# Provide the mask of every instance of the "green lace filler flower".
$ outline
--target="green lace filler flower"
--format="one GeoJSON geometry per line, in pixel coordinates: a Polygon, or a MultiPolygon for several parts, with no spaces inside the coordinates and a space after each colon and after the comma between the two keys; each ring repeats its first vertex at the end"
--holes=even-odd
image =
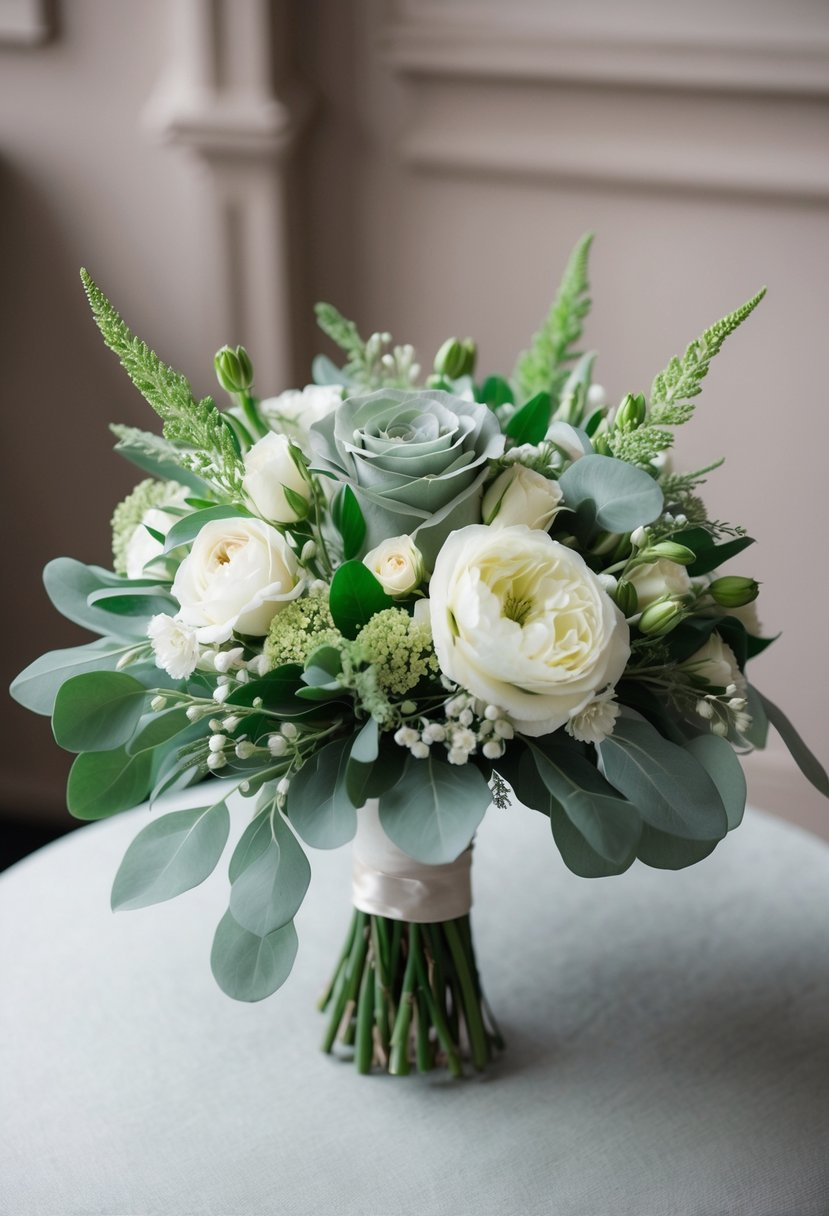
{"type": "Polygon", "coordinates": [[[290,663],[304,664],[311,653],[323,645],[338,646],[342,641],[342,636],[335,626],[329,610],[327,599],[324,595],[310,595],[291,602],[273,618],[264,646],[264,653],[268,660],[271,669],[290,663]]]}
{"type": "Polygon", "coordinates": [[[388,608],[374,615],[359,633],[353,647],[353,657],[373,667],[378,686],[387,693],[402,695],[414,688],[425,677],[439,674],[439,664],[433,648],[430,624],[426,621],[416,622],[402,608],[388,608]]]}
{"type": "Polygon", "coordinates": [[[112,534],[113,568],[116,574],[126,575],[127,571],[126,555],[128,544],[147,511],[153,508],[163,508],[177,501],[184,489],[180,484],[174,481],[161,481],[149,478],[140,482],[124,500],[116,507],[111,520],[112,534]]]}

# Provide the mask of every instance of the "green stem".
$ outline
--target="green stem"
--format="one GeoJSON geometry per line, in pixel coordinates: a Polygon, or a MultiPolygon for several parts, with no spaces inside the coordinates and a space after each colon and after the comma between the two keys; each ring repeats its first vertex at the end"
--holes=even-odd
{"type": "MultiPolygon", "coordinates": [[[[447,1057],[447,1066],[451,1074],[456,1077],[462,1076],[463,1072],[458,1050],[450,1035],[445,1019],[431,989],[424,957],[419,949],[419,940],[416,952],[416,964],[421,991],[424,995],[428,1005],[430,1017],[438,1035],[438,1039],[447,1057]]],[[[413,924],[410,928],[410,934],[420,927],[413,924]]]]}
{"type": "Polygon", "coordinates": [[[486,1031],[482,1021],[479,997],[457,926],[456,921],[447,921],[443,926],[457,972],[462,994],[465,1019],[469,1035],[473,1064],[480,1072],[486,1065],[489,1055],[486,1031]]]}
{"type": "Polygon", "coordinates": [[[252,430],[253,435],[260,439],[269,433],[269,429],[260,416],[254,398],[245,390],[235,395],[244,415],[252,430]]]}
{"type": "MultiPolygon", "coordinates": [[[[347,964],[346,981],[337,997],[327,1031],[322,1044],[322,1051],[329,1053],[340,1031],[340,1027],[350,1003],[353,1007],[358,995],[360,982],[368,948],[368,938],[366,931],[368,917],[366,913],[358,910],[355,915],[354,938],[351,954],[347,964]]],[[[348,1042],[347,1029],[340,1037],[342,1041],[348,1042]]]]}
{"type": "Polygon", "coordinates": [[[374,988],[372,980],[372,970],[370,965],[365,965],[362,972],[357,1011],[356,1034],[356,1065],[358,1073],[365,1074],[370,1072],[373,1056],[373,1044],[372,1031],[374,1008],[374,988]]]}

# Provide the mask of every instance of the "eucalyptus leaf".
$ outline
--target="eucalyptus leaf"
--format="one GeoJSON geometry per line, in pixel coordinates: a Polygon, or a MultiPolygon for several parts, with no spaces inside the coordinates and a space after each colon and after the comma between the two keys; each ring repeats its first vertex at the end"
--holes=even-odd
{"type": "Polygon", "coordinates": [[[751,724],[748,730],[743,732],[743,736],[754,748],[762,750],[766,746],[769,726],[768,718],[760,695],[753,686],[748,685],[746,693],[747,703],[747,710],[751,717],[751,724]]]}
{"type": "Polygon", "coordinates": [[[446,864],[456,859],[470,843],[491,801],[491,792],[482,774],[471,764],[456,766],[431,757],[421,760],[409,756],[406,761],[400,780],[379,797],[379,817],[386,834],[406,854],[423,864],[446,864]]]}
{"type": "Polygon", "coordinates": [[[351,560],[344,563],[336,571],[331,583],[329,595],[329,606],[335,625],[346,638],[353,639],[375,614],[385,609],[395,606],[395,601],[384,592],[379,582],[371,572],[361,561],[351,560]]]}
{"type": "MultiPolygon", "coordinates": [[[[193,725],[188,718],[186,707],[174,707],[168,709],[148,714],[127,744],[127,750],[129,754],[152,750],[167,742],[187,730],[193,725]]],[[[202,730],[206,729],[206,725],[202,724],[202,730]]]]}
{"type": "Polygon", "coordinates": [[[148,794],[152,767],[151,753],[143,752],[131,757],[123,747],[108,751],[83,753],[76,757],[70,770],[67,787],[67,807],[74,817],[85,820],[97,820],[128,810],[142,802],[148,794]]]}
{"type": "Polygon", "coordinates": [[[147,693],[143,685],[126,673],[99,671],[74,676],[63,684],[57,694],[52,720],[53,732],[56,740],[61,747],[74,752],[107,752],[126,743],[131,737],[141,717],[147,693]]]}
{"type": "Polygon", "coordinates": [[[156,584],[149,586],[126,586],[122,588],[103,588],[91,593],[88,598],[89,605],[119,616],[140,617],[144,622],[150,616],[162,613],[173,615],[179,608],[177,601],[170,595],[168,587],[162,584],[156,584]]]}
{"type": "Polygon", "coordinates": [[[664,739],[654,727],[642,719],[623,717],[617,721],[613,733],[597,746],[607,780],[636,806],[643,819],[657,829],[686,839],[710,841],[722,838],[728,829],[726,812],[716,786],[705,769],[686,749],[664,739]]]}
{"type": "Polygon", "coordinates": [[[229,910],[218,924],[211,953],[211,969],[218,986],[232,999],[254,1003],[274,993],[285,981],[290,973],[297,953],[298,939],[292,922],[263,937],[250,933],[237,923],[229,910]]]}
{"type": "Polygon", "coordinates": [[[329,357],[320,354],[314,357],[312,364],[312,378],[314,384],[326,386],[333,385],[347,385],[353,382],[351,378],[341,369],[337,367],[329,357]]]}
{"type": "Polygon", "coordinates": [[[829,777],[820,763],[805,743],[785,714],[772,702],[761,693],[757,692],[768,721],[776,730],[803,774],[816,789],[825,796],[829,798],[829,777]]]}
{"type": "Polygon", "coordinates": [[[368,796],[367,790],[371,777],[372,769],[379,756],[379,730],[376,721],[370,717],[354,737],[346,768],[346,787],[349,799],[355,807],[363,807],[368,796]]]}
{"type": "Polygon", "coordinates": [[[629,864],[634,856],[642,825],[637,809],[618,795],[617,791],[605,780],[591,762],[573,748],[551,745],[541,746],[530,742],[529,751],[542,782],[593,851],[614,865],[629,864]]]}
{"type": "Polygon", "coordinates": [[[641,469],[611,457],[593,454],[581,457],[568,467],[558,480],[566,505],[575,511],[589,511],[597,527],[612,532],[629,532],[656,519],[663,509],[663,494],[656,480],[641,469]]]}
{"type": "Polygon", "coordinates": [[[57,558],[47,564],[43,573],[44,586],[51,601],[61,614],[92,632],[120,637],[146,640],[146,619],[116,617],[101,608],[89,604],[87,597],[103,588],[128,588],[132,582],[141,585],[141,580],[126,580],[99,567],[89,566],[70,558],[57,558]]]}
{"type": "Polygon", "coordinates": [[[324,849],[336,848],[352,839],[356,831],[357,823],[356,808],[349,798],[346,786],[345,775],[351,743],[350,739],[337,739],[311,755],[291,780],[287,798],[287,816],[302,839],[313,847],[324,849]]]}
{"type": "Polygon", "coordinates": [[[114,669],[120,659],[135,643],[121,639],[103,638],[84,645],[53,651],[43,655],[27,666],[13,681],[10,688],[10,694],[19,704],[36,713],[51,716],[59,688],[71,677],[89,672],[114,669]]]}
{"type": "Polygon", "coordinates": [[[668,870],[679,870],[695,864],[709,856],[719,842],[718,840],[691,840],[678,837],[658,830],[645,823],[637,852],[638,859],[650,867],[668,870]]]}
{"type": "Polygon", "coordinates": [[[243,865],[240,870],[241,858],[234,867],[235,877],[231,886],[230,911],[235,921],[250,933],[263,937],[291,922],[303,900],[310,881],[310,867],[305,854],[279,811],[275,808],[264,816],[268,831],[260,829],[248,841],[243,865]]]}
{"type": "Polygon", "coordinates": [[[731,744],[727,740],[708,732],[685,743],[685,748],[704,768],[717,788],[726,812],[729,830],[736,828],[742,820],[746,802],[746,780],[741,763],[731,744]]]}
{"type": "Polygon", "coordinates": [[[164,548],[167,552],[193,541],[204,526],[209,523],[219,520],[233,518],[251,518],[251,513],[246,509],[228,504],[222,504],[203,509],[187,515],[176,522],[169,530],[166,535],[164,548]]]}
{"type": "Polygon", "coordinates": [[[166,901],[198,885],[212,873],[226,845],[230,827],[229,811],[223,801],[212,806],[171,812],[156,819],[143,829],[128,848],[115,877],[111,899],[112,910],[131,910],[166,901]]]}

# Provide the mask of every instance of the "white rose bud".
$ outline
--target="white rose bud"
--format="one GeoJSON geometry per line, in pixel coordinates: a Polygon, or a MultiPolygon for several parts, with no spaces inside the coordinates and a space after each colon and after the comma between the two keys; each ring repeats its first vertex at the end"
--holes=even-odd
{"type": "Polygon", "coordinates": [[[485,493],[482,503],[482,516],[485,523],[493,527],[501,527],[523,524],[531,528],[547,531],[561,506],[563,497],[558,482],[551,480],[521,464],[513,464],[499,475],[485,493]]]}
{"type": "Polygon", "coordinates": [[[647,607],[666,596],[679,597],[687,593],[691,588],[691,580],[684,566],[667,559],[660,559],[654,562],[643,563],[632,568],[625,575],[625,580],[632,584],[637,593],[639,611],[644,611],[647,607]]]}
{"type": "Polygon", "coordinates": [[[681,668],[711,686],[729,689],[733,686],[735,691],[742,693],[746,687],[746,681],[739,669],[736,657],[730,647],[726,644],[718,633],[713,632],[704,644],[691,657],[680,664],[681,668]]]}
{"type": "Polygon", "coordinates": [[[270,433],[257,442],[244,456],[245,474],[242,483],[243,489],[254,509],[265,519],[284,524],[296,522],[301,516],[288,501],[285,492],[286,487],[307,503],[310,498],[310,489],[299,470],[290,452],[290,441],[286,435],[270,433]]]}
{"type": "Polygon", "coordinates": [[[393,596],[405,596],[415,590],[423,580],[425,572],[422,556],[409,535],[402,535],[385,540],[364,556],[363,562],[374,575],[387,594],[393,596]]]}

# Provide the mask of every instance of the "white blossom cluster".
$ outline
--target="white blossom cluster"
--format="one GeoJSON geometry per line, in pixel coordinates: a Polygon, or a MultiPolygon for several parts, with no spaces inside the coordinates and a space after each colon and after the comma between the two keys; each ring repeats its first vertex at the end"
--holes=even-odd
{"type": "Polygon", "coordinates": [[[695,708],[696,715],[709,722],[710,730],[716,735],[727,737],[730,732],[730,725],[740,736],[750,729],[752,717],[748,710],[748,701],[736,684],[732,683],[726,687],[724,694],[709,693],[698,699],[695,708]]]}
{"type": "Polygon", "coordinates": [[[421,717],[418,726],[404,725],[395,732],[394,739],[399,746],[407,748],[417,760],[429,757],[433,745],[442,745],[446,750],[449,763],[461,766],[479,751],[489,760],[496,760],[502,757],[506,748],[506,742],[514,737],[514,727],[504,710],[459,690],[444,705],[445,718],[441,721],[421,717]]]}

